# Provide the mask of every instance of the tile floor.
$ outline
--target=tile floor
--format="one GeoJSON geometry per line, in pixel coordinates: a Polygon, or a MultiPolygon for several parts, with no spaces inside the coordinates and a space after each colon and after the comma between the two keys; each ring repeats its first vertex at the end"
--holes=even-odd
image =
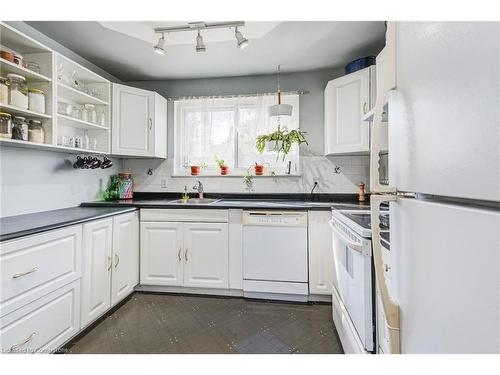
{"type": "Polygon", "coordinates": [[[170,353],[174,354],[191,353],[211,353],[215,354],[230,353],[343,353],[331,316],[331,304],[299,304],[249,300],[238,298],[223,298],[179,295],[136,293],[123,305],[68,348],[69,353],[95,354],[100,353],[116,354],[137,353],[170,353]]]}

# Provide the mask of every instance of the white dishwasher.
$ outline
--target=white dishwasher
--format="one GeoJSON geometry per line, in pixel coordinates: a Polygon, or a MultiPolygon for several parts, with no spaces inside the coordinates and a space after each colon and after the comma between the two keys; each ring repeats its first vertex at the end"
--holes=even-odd
{"type": "Polygon", "coordinates": [[[298,301],[307,301],[308,291],[308,257],[307,234],[307,213],[299,211],[243,211],[243,288],[245,297],[298,301]]]}

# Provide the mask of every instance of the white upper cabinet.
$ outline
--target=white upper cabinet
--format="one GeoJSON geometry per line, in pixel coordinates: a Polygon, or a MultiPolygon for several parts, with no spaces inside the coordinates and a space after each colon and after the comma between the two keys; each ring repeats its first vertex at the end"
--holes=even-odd
{"type": "Polygon", "coordinates": [[[112,127],[112,154],[121,156],[166,158],[167,138],[167,100],[154,92],[118,84],[113,84],[112,127]]]}
{"type": "Polygon", "coordinates": [[[325,155],[367,153],[369,150],[369,126],[362,119],[365,113],[368,112],[373,104],[372,99],[375,86],[375,68],[372,66],[330,81],[328,83],[326,87],[324,96],[325,104],[325,116],[324,120],[325,132],[325,155]]]}
{"type": "Polygon", "coordinates": [[[111,306],[113,306],[133,292],[134,288],[139,282],[139,221],[137,212],[130,213],[113,217],[113,270],[111,290],[111,306]]]}

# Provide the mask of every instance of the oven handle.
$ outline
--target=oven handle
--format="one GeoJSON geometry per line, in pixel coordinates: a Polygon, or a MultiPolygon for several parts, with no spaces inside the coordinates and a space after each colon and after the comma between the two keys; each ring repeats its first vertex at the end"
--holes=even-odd
{"type": "Polygon", "coordinates": [[[333,232],[338,235],[341,240],[350,248],[363,254],[363,248],[362,244],[359,244],[352,241],[339,230],[334,226],[332,220],[331,221],[330,219],[329,224],[333,232]]]}

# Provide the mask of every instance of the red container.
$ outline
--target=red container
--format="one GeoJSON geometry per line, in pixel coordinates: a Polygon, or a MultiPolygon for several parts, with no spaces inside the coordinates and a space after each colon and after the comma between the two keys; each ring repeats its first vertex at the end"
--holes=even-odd
{"type": "Polygon", "coordinates": [[[191,171],[191,175],[196,176],[194,175],[199,175],[201,170],[201,167],[199,166],[190,166],[191,171]]]}
{"type": "Polygon", "coordinates": [[[223,175],[227,175],[229,171],[229,167],[227,166],[224,166],[220,167],[220,174],[223,175]]]}
{"type": "Polygon", "coordinates": [[[255,168],[255,174],[258,175],[263,175],[264,171],[264,165],[260,165],[256,164],[254,168],[255,168]]]}

